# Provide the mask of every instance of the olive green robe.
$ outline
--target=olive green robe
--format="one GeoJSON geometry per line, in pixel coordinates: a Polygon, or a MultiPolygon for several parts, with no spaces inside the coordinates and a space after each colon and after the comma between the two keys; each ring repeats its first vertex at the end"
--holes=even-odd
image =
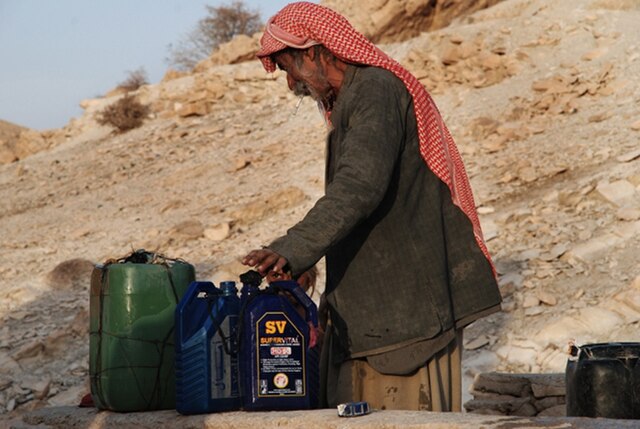
{"type": "Polygon", "coordinates": [[[454,338],[456,330],[487,314],[498,310],[501,298],[491,266],[476,243],[469,219],[452,201],[448,187],[431,172],[419,153],[419,142],[412,98],[401,81],[390,72],[379,68],[349,65],[331,116],[332,129],[328,138],[325,194],[301,221],[268,246],[286,258],[294,275],[300,274],[326,255],[326,295],[332,327],[332,362],[337,363],[349,358],[367,357],[374,368],[382,373],[405,374],[415,370],[454,338]]]}

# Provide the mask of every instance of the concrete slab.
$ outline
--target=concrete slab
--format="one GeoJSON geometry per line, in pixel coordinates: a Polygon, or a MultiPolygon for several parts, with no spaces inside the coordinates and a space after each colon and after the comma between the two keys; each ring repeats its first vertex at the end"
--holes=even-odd
{"type": "Polygon", "coordinates": [[[235,412],[190,416],[182,416],[173,410],[133,413],[117,413],[101,411],[90,408],[68,407],[43,408],[24,415],[21,422],[11,424],[11,429],[59,429],[74,428],[101,429],[106,428],[129,429],[166,429],[170,428],[193,429],[235,429],[246,428],[257,429],[270,428],[291,429],[295,428],[314,429],[349,429],[353,428],[382,429],[416,429],[420,428],[433,429],[521,429],[530,428],[581,429],[640,428],[640,421],[624,420],[558,417],[539,417],[533,418],[509,416],[493,416],[463,413],[437,413],[413,411],[375,411],[366,416],[347,418],[339,418],[335,409],[328,409],[307,411],[267,412],[235,412]]]}

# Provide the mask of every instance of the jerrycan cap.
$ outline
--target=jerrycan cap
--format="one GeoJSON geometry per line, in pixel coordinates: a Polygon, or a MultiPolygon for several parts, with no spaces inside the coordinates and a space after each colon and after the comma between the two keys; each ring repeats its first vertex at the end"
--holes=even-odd
{"type": "Polygon", "coordinates": [[[220,283],[220,288],[224,296],[225,295],[233,295],[237,294],[236,282],[232,281],[224,281],[220,283]]]}
{"type": "Polygon", "coordinates": [[[262,276],[257,271],[253,270],[250,270],[240,275],[240,280],[244,285],[248,285],[259,286],[262,281],[262,276]]]}

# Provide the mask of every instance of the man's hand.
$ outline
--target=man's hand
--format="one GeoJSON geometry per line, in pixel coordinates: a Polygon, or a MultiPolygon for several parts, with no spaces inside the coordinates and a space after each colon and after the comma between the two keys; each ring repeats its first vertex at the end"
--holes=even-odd
{"type": "Polygon", "coordinates": [[[270,271],[277,273],[282,273],[285,266],[288,262],[287,259],[272,250],[266,248],[261,249],[256,249],[251,251],[242,259],[242,263],[255,268],[260,274],[264,276],[270,271]]]}

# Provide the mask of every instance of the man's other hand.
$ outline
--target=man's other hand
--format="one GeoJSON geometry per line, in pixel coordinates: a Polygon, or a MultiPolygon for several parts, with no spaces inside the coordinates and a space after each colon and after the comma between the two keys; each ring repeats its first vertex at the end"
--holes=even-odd
{"type": "Polygon", "coordinates": [[[267,248],[257,249],[250,251],[242,260],[242,264],[253,267],[262,275],[266,275],[269,271],[273,271],[277,273],[282,273],[285,266],[288,262],[287,259],[272,250],[267,248]]]}

